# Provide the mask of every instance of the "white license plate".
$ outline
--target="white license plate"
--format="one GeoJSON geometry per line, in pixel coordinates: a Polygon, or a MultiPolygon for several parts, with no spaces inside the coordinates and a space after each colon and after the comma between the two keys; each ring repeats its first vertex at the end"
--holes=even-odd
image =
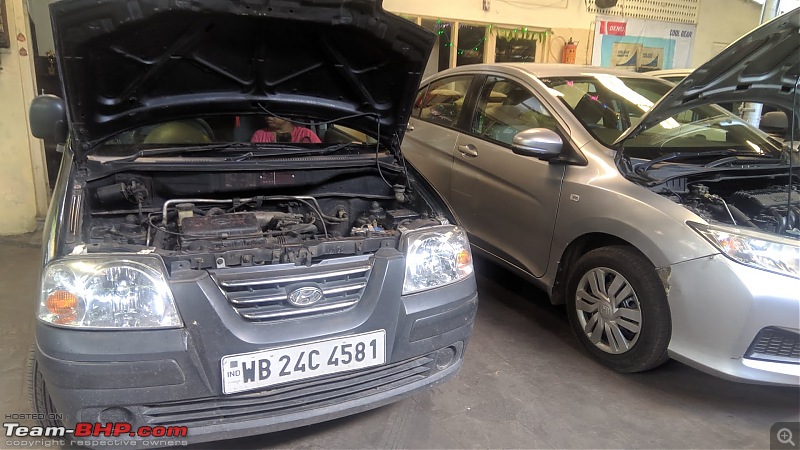
{"type": "Polygon", "coordinates": [[[243,354],[229,355],[222,358],[221,363],[223,386],[223,393],[228,394],[262,388],[282,383],[385,364],[385,329],[372,332],[324,340],[305,344],[269,349],[243,354]]]}

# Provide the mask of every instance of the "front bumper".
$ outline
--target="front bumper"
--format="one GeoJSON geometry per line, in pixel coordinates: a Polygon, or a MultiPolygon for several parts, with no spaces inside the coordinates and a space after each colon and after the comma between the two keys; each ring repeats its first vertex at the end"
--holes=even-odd
{"type": "Polygon", "coordinates": [[[792,348],[800,331],[800,280],[748,267],[730,260],[721,254],[672,265],[666,282],[672,319],[672,336],[669,348],[670,356],[699,369],[723,378],[744,382],[800,386],[800,359],[796,357],[797,347],[792,348]],[[777,329],[781,341],[771,338],[777,329]]]}
{"type": "MultiPolygon", "coordinates": [[[[186,328],[178,329],[139,331],[81,331],[56,328],[40,323],[36,324],[36,357],[52,401],[68,428],[79,422],[129,422],[133,429],[142,426],[187,426],[188,437],[176,439],[193,443],[267,433],[329,420],[391,403],[453,376],[460,368],[477,307],[477,292],[474,276],[451,285],[402,297],[403,255],[393,249],[383,249],[375,254],[372,272],[360,302],[350,310],[314,317],[265,323],[248,322],[237,315],[213,279],[204,273],[170,283],[186,328]],[[386,330],[386,365],[318,377],[230,395],[223,395],[220,362],[223,356],[381,330],[386,330]]],[[[127,435],[112,439],[134,439],[127,435]]]]}

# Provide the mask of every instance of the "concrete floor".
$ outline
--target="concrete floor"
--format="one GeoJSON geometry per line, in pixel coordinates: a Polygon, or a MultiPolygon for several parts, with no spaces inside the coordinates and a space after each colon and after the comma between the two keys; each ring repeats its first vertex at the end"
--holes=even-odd
{"type": "MultiPolygon", "coordinates": [[[[563,308],[550,306],[544,294],[509,273],[486,262],[478,261],[477,270],[481,305],[464,367],[455,379],[428,392],[370,412],[322,424],[264,436],[198,445],[194,449],[337,448],[769,448],[769,428],[776,421],[800,421],[800,392],[796,389],[739,384],[717,379],[673,361],[655,371],[634,375],[621,375],[596,364],[584,355],[570,332],[563,308]]],[[[0,290],[3,294],[0,321],[0,356],[4,363],[0,369],[0,413],[29,413],[24,367],[32,338],[33,302],[39,270],[39,250],[36,234],[17,238],[0,240],[0,290]]]]}

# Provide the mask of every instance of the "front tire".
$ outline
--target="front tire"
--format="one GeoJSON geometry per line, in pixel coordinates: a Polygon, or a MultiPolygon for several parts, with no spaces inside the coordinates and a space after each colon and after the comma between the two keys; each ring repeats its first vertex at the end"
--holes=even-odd
{"type": "Polygon", "coordinates": [[[567,306],[570,323],[578,339],[592,357],[608,367],[623,373],[641,372],[655,368],[668,360],[667,348],[671,334],[671,319],[665,289],[651,262],[634,248],[626,246],[610,246],[593,250],[582,256],[570,271],[567,287],[567,306]]]}
{"type": "Polygon", "coordinates": [[[33,412],[38,416],[37,420],[39,424],[44,427],[48,427],[63,426],[63,421],[58,418],[59,416],[47,390],[45,382],[39,369],[34,350],[30,350],[28,365],[29,375],[29,387],[30,405],[33,412]]]}

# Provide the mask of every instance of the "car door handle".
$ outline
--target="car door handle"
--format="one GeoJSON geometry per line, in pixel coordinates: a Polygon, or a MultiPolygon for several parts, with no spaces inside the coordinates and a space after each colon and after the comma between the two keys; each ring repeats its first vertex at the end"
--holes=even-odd
{"type": "Polygon", "coordinates": [[[465,156],[473,157],[477,157],[478,155],[477,149],[476,149],[474,145],[470,144],[465,144],[467,145],[458,145],[457,147],[458,151],[464,155],[465,156]]]}

